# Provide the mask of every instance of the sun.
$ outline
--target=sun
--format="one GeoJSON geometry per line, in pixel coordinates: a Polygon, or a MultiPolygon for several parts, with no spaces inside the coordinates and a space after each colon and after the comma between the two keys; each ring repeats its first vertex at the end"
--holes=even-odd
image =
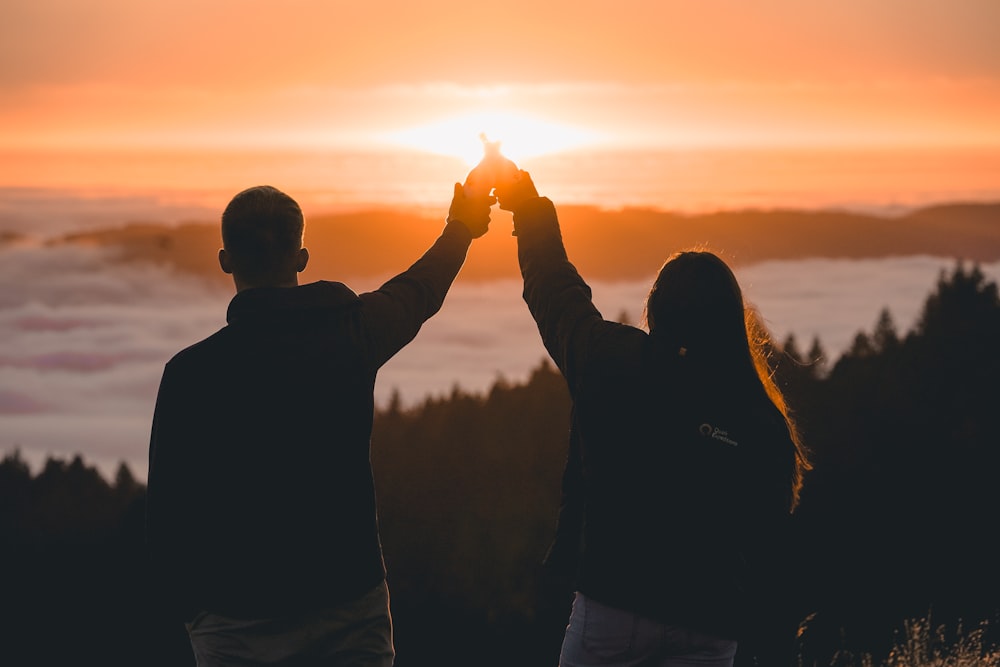
{"type": "Polygon", "coordinates": [[[597,132],[512,112],[482,112],[450,117],[437,122],[387,133],[383,137],[388,144],[461,158],[470,167],[478,163],[483,154],[482,136],[500,143],[503,154],[516,162],[532,157],[590,146],[601,142],[601,136],[597,132]]]}

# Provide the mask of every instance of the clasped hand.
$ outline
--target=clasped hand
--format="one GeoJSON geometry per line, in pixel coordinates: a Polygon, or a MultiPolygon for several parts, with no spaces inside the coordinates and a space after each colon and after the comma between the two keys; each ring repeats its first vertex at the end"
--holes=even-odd
{"type": "Polygon", "coordinates": [[[518,168],[514,162],[499,153],[499,143],[486,143],[486,155],[469,173],[464,184],[455,183],[453,199],[449,211],[448,221],[459,221],[467,227],[474,238],[478,238],[487,232],[490,219],[490,209],[494,203],[499,203],[501,209],[515,212],[524,201],[539,196],[528,172],[518,168]]]}

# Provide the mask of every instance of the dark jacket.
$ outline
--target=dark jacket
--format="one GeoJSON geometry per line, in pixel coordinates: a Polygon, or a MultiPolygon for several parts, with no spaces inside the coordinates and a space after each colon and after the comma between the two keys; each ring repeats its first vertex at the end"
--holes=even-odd
{"type": "MultiPolygon", "coordinates": [[[[573,402],[569,455],[563,481],[563,502],[555,541],[549,556],[549,568],[570,577],[576,589],[600,602],[667,622],[733,639],[780,632],[772,623],[783,612],[789,515],[789,470],[794,464],[795,449],[783,416],[762,392],[737,391],[723,370],[710,376],[639,328],[605,320],[592,302],[590,290],[566,256],[553,204],[545,198],[528,201],[515,215],[519,257],[524,283],[524,298],[538,326],[544,345],[566,380],[573,402]]],[[[788,633],[774,641],[788,642],[788,633]]]]}
{"type": "Polygon", "coordinates": [[[419,261],[375,291],[358,295],[339,282],[318,282],[292,288],[260,288],[241,291],[230,301],[225,328],[174,356],[164,369],[156,404],[149,453],[147,532],[154,578],[182,619],[205,610],[236,616],[270,616],[352,600],[376,586],[385,576],[378,530],[370,454],[370,440],[374,408],[373,391],[377,370],[416,335],[423,322],[438,311],[465,258],[472,237],[462,225],[452,222],[419,261]]]}

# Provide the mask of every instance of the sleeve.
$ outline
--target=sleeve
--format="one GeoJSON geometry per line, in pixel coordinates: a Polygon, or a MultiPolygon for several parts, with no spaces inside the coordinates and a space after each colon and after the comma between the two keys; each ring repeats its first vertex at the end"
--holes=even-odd
{"type": "Polygon", "coordinates": [[[162,557],[163,544],[170,518],[168,511],[170,504],[168,496],[171,485],[167,482],[173,475],[170,448],[166,441],[166,424],[170,410],[170,367],[168,363],[162,374],[156,399],[151,429],[148,456],[146,523],[145,538],[150,557],[154,564],[162,557]]]}
{"type": "Polygon", "coordinates": [[[372,363],[378,369],[415,337],[424,322],[438,312],[449,289],[465,260],[472,238],[467,228],[458,221],[447,224],[441,235],[426,253],[407,270],[386,282],[377,290],[360,295],[365,321],[372,343],[372,363]]]}
{"type": "MultiPolygon", "coordinates": [[[[761,486],[769,490],[756,502],[755,519],[748,519],[746,523],[753,526],[747,538],[744,550],[751,572],[746,588],[749,597],[747,634],[740,642],[739,653],[745,657],[754,657],[757,661],[736,664],[792,665],[797,651],[797,634],[802,615],[796,600],[796,582],[801,580],[799,568],[803,565],[796,558],[796,524],[787,496],[783,491],[787,486],[787,475],[783,475],[784,465],[780,457],[767,462],[766,469],[757,471],[756,477],[769,480],[761,486]]],[[[795,448],[782,422],[774,427],[773,440],[787,443],[785,449],[790,452],[795,448]]]]}
{"type": "Polygon", "coordinates": [[[161,378],[155,406],[150,438],[145,525],[147,556],[153,593],[165,606],[169,615],[187,619],[193,610],[184,608],[188,597],[184,594],[185,579],[181,573],[187,557],[185,547],[188,542],[185,535],[187,517],[193,516],[194,508],[189,492],[190,486],[186,468],[183,462],[185,438],[178,431],[180,413],[184,410],[179,404],[178,379],[172,365],[168,362],[161,378]]]}
{"type": "Polygon", "coordinates": [[[547,583],[559,591],[572,593],[575,589],[577,575],[579,570],[584,518],[583,495],[583,475],[578,430],[572,429],[570,435],[568,451],[561,483],[561,495],[554,539],[548,550],[544,559],[544,571],[547,583]]]}
{"type": "Polygon", "coordinates": [[[593,303],[591,290],[568,259],[561,235],[554,206],[549,199],[540,197],[526,202],[515,212],[514,221],[518,245],[518,257],[524,285],[523,297],[538,327],[544,346],[566,379],[572,391],[575,386],[592,342],[609,326],[593,303]]]}

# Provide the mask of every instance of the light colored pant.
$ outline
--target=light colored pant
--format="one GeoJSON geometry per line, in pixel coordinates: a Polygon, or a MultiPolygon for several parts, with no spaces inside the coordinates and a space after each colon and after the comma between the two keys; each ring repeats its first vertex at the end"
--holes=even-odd
{"type": "Polygon", "coordinates": [[[291,617],[256,619],[237,619],[211,613],[203,612],[186,625],[198,667],[262,667],[268,665],[359,667],[391,667],[394,661],[394,652],[387,583],[383,582],[367,594],[352,602],[291,617]]]}
{"type": "Polygon", "coordinates": [[[737,647],[737,641],[712,636],[675,626],[661,623],[634,613],[604,605],[577,592],[573,604],[560,655],[560,667],[732,667],[737,647]]]}

